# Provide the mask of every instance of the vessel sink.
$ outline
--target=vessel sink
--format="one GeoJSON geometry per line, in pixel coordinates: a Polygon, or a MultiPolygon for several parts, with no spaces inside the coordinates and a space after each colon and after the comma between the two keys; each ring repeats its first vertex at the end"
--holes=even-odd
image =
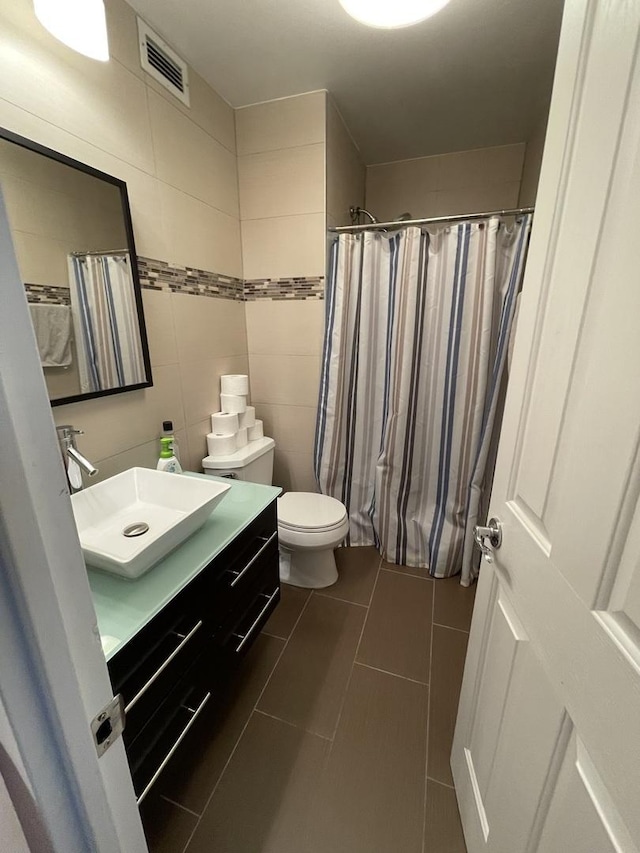
{"type": "Polygon", "coordinates": [[[90,566],[134,580],[147,571],[198,529],[205,521],[230,488],[227,484],[167,472],[135,467],[70,496],[85,562],[90,566]]]}

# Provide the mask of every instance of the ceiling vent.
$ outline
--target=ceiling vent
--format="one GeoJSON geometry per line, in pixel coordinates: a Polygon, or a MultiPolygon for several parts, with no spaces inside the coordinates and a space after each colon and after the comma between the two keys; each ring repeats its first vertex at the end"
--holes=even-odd
{"type": "Polygon", "coordinates": [[[142,19],[137,17],[138,26],[141,66],[145,70],[182,102],[190,107],[188,75],[188,66],[142,19]]]}

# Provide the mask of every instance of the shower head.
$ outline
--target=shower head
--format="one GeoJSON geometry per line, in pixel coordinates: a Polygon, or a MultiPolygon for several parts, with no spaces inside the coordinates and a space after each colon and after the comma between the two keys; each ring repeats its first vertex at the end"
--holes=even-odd
{"type": "Polygon", "coordinates": [[[396,217],[394,221],[400,222],[407,221],[412,219],[412,214],[409,212],[405,212],[396,217]]]}
{"type": "Polygon", "coordinates": [[[352,206],[350,209],[350,213],[353,223],[356,224],[358,219],[361,214],[367,216],[372,224],[377,224],[379,220],[368,211],[365,209],[358,206],[352,206]]]}

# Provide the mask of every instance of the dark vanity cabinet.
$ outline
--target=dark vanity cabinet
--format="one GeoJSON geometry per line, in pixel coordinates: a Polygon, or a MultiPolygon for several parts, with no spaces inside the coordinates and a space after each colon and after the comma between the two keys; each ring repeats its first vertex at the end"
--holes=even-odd
{"type": "Polygon", "coordinates": [[[142,800],[181,743],[205,706],[225,701],[225,683],[264,625],[280,599],[276,507],[275,499],[178,592],[174,598],[107,662],[114,691],[122,694],[126,710],[125,744],[137,796],[142,800]]]}

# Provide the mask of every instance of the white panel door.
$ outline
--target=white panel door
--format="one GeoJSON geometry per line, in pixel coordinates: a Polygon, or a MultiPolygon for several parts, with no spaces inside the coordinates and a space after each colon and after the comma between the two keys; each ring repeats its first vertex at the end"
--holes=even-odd
{"type": "Polygon", "coordinates": [[[567,0],[547,139],[490,511],[503,524],[503,543],[481,570],[452,755],[452,767],[469,853],[640,853],[640,50],[640,3],[620,0],[567,0]]]}

